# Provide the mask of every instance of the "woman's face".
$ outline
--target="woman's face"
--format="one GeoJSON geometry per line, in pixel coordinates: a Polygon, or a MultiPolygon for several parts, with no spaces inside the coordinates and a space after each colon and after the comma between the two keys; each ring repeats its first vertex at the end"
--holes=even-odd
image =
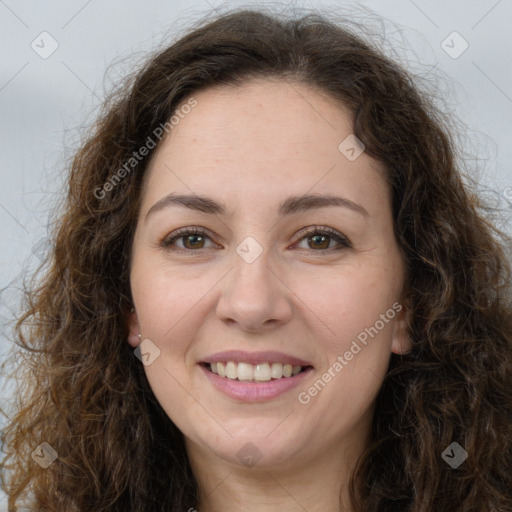
{"type": "Polygon", "coordinates": [[[404,265],[394,236],[390,193],[381,169],[352,139],[351,118],[339,103],[304,85],[275,79],[235,86],[216,87],[194,94],[195,106],[181,110],[181,117],[156,152],[149,166],[133,246],[131,284],[136,313],[131,316],[129,344],[136,348],[142,332],[144,369],[155,396],[172,421],[184,433],[189,453],[212,455],[233,463],[266,468],[285,467],[363,446],[367,440],[375,399],[388,367],[391,352],[401,353],[409,349],[404,312],[400,303],[404,280],[404,265]]]}

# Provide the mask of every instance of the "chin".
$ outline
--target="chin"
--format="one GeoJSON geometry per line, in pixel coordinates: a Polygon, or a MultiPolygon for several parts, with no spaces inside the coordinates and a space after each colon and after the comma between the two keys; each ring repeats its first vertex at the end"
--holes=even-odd
{"type": "Polygon", "coordinates": [[[251,428],[247,425],[240,429],[231,437],[227,433],[214,439],[203,439],[199,443],[215,456],[225,460],[225,461],[239,466],[269,470],[294,466],[305,458],[305,450],[308,445],[302,445],[303,437],[293,435],[289,428],[283,428],[282,432],[276,431],[284,425],[278,426],[284,418],[276,419],[259,423],[258,428],[251,428]]]}

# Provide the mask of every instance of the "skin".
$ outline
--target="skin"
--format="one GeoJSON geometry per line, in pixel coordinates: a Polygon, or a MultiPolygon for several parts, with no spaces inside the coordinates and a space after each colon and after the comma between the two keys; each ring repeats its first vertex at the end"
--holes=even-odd
{"type": "Polygon", "coordinates": [[[308,404],[299,403],[297,394],[310,388],[348,349],[360,333],[371,326],[396,303],[401,303],[405,274],[404,262],[394,235],[390,192],[380,165],[364,153],[351,162],[337,147],[351,132],[351,117],[340,103],[304,84],[267,79],[234,86],[217,86],[193,95],[198,104],[174,127],[153,156],[146,177],[132,251],[131,285],[136,313],[131,314],[128,344],[137,347],[140,333],[160,350],[159,356],[144,369],[157,400],[184,435],[190,461],[200,489],[199,511],[351,511],[346,487],[351,469],[368,442],[374,403],[387,370],[391,353],[404,353],[412,348],[407,333],[408,312],[403,308],[308,404]],[[206,378],[198,363],[213,353],[230,349],[254,352],[274,349],[309,361],[314,367],[304,384],[273,399],[256,403],[242,403],[219,392],[206,378]],[[329,194],[345,197],[365,208],[367,216],[343,207],[329,206],[280,217],[276,208],[286,197],[308,193],[329,194]],[[209,196],[224,204],[228,213],[213,215],[172,205],[146,216],[151,207],[170,192],[209,196]],[[160,246],[161,240],[181,227],[198,226],[208,231],[196,250],[193,235],[175,240],[176,251],[160,246]],[[330,227],[348,239],[353,247],[345,248],[333,239],[314,239],[314,232],[304,236],[298,231],[309,226],[330,227]],[[247,236],[254,237],[264,252],[250,264],[235,251],[247,236]],[[236,454],[249,441],[262,457],[253,467],[245,466],[236,454]]]}

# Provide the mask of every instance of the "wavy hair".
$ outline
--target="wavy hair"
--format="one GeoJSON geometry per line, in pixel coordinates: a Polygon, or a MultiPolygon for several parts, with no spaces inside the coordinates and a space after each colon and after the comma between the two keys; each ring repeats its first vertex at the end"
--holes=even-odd
{"type": "Polygon", "coordinates": [[[183,437],[155,399],[141,366],[127,343],[127,317],[132,305],[129,280],[130,254],[145,170],[155,149],[112,187],[103,187],[161,125],[165,125],[183,102],[197,91],[215,85],[237,85],[248,79],[270,77],[313,86],[345,104],[353,116],[353,133],[365,144],[367,154],[384,164],[391,189],[395,235],[405,258],[407,271],[404,297],[412,315],[409,329],[413,348],[407,355],[393,355],[375,406],[371,442],[359,459],[350,480],[350,495],[357,512],[429,512],[436,510],[455,512],[510,512],[512,508],[512,318],[511,265],[504,245],[509,239],[483,214],[483,203],[463,180],[453,135],[431,97],[420,90],[410,73],[361,36],[315,11],[289,18],[252,9],[239,9],[205,20],[153,56],[106,100],[93,130],[73,157],[70,167],[67,197],[55,233],[53,254],[41,280],[28,293],[27,305],[16,326],[16,341],[23,359],[18,369],[19,405],[3,434],[4,450],[2,485],[9,498],[9,511],[20,502],[33,511],[84,512],[151,512],[190,509],[198,504],[198,487],[187,458],[183,437]],[[58,459],[45,470],[32,460],[31,452],[44,441],[58,453],[58,459]],[[442,452],[454,441],[467,451],[467,459],[455,470],[442,459],[442,452]]]}

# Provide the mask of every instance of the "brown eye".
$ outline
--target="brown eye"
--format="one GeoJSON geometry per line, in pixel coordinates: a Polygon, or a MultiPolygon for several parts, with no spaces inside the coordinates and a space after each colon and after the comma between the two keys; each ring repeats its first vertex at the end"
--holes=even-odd
{"type": "Polygon", "coordinates": [[[302,238],[301,236],[300,243],[304,240],[308,241],[308,248],[316,252],[325,251],[335,251],[346,248],[351,248],[352,246],[350,242],[342,235],[333,229],[329,228],[314,227],[301,231],[302,238]],[[338,246],[330,247],[332,241],[336,242],[338,246]]]}
{"type": "Polygon", "coordinates": [[[161,246],[170,250],[180,250],[184,251],[188,250],[190,251],[204,249],[206,241],[211,239],[204,230],[197,228],[183,228],[168,236],[161,242],[161,246]],[[182,247],[176,245],[176,241],[182,241],[182,247]]]}
{"type": "Polygon", "coordinates": [[[186,235],[181,237],[184,242],[184,246],[189,249],[192,248],[192,249],[199,248],[203,248],[205,240],[201,235],[198,235],[192,234],[190,235],[186,235]],[[190,247],[188,244],[190,241],[190,247]]]}
{"type": "MultiPolygon", "coordinates": [[[[351,248],[352,246],[348,239],[333,229],[326,227],[315,227],[305,229],[300,232],[301,237],[299,243],[305,240],[307,241],[307,247],[302,247],[302,249],[309,249],[315,252],[332,252],[347,248],[351,248]],[[333,240],[336,244],[333,248],[332,244],[333,240]]],[[[205,230],[198,228],[182,228],[177,231],[169,235],[161,242],[161,246],[166,249],[174,251],[182,251],[189,252],[198,251],[209,248],[205,246],[206,242],[211,240],[205,230]],[[181,245],[176,242],[181,242],[181,245]]]]}
{"type": "Polygon", "coordinates": [[[329,236],[316,234],[309,237],[308,238],[313,242],[310,245],[311,248],[322,249],[327,249],[329,248],[330,240],[331,240],[329,236]]]}

